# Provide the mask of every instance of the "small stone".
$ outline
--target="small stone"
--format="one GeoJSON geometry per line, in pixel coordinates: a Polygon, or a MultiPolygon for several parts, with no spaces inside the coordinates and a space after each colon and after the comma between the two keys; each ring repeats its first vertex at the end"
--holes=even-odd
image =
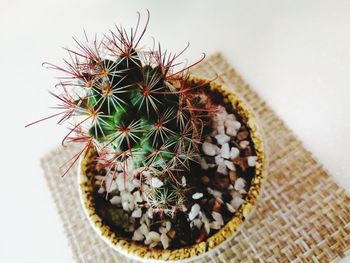
{"type": "Polygon", "coordinates": [[[162,234],[161,235],[160,240],[164,249],[167,249],[169,246],[169,240],[168,236],[164,233],[162,234]]]}
{"type": "Polygon", "coordinates": [[[146,236],[146,240],[148,239],[154,242],[159,242],[161,237],[159,233],[154,231],[150,231],[146,236]]]}
{"type": "Polygon", "coordinates": [[[216,190],[211,189],[213,188],[208,187],[207,189],[209,194],[210,194],[216,198],[221,200],[222,198],[222,193],[216,190]]]}
{"type": "Polygon", "coordinates": [[[235,213],[235,210],[231,204],[227,203],[226,204],[227,210],[232,213],[235,213]]]}
{"type": "Polygon", "coordinates": [[[248,166],[253,167],[257,166],[256,165],[256,156],[249,156],[247,159],[248,166]]]}
{"type": "Polygon", "coordinates": [[[140,218],[142,216],[142,212],[141,208],[137,208],[139,209],[134,210],[131,215],[132,217],[136,218],[140,218]]]}
{"type": "Polygon", "coordinates": [[[241,141],[240,140],[239,146],[243,149],[244,149],[249,146],[249,141],[245,140],[241,141]]]}
{"type": "Polygon", "coordinates": [[[151,180],[151,186],[155,188],[159,188],[159,187],[163,186],[163,182],[161,180],[156,177],[152,177],[151,180]]]}
{"type": "Polygon", "coordinates": [[[220,152],[220,148],[217,146],[213,144],[208,142],[204,142],[202,145],[202,149],[204,153],[205,154],[209,156],[213,156],[220,152]]]}
{"type": "Polygon", "coordinates": [[[230,150],[229,145],[230,144],[226,143],[222,145],[221,150],[221,156],[226,159],[229,159],[230,157],[230,150]]]}
{"type": "Polygon", "coordinates": [[[228,171],[227,170],[226,164],[224,163],[225,162],[221,163],[218,165],[217,172],[218,173],[225,175],[227,175],[228,171]]]}
{"type": "Polygon", "coordinates": [[[200,158],[200,164],[202,169],[204,170],[208,170],[209,167],[205,159],[206,158],[200,158]]]}
{"type": "Polygon", "coordinates": [[[240,152],[238,148],[234,147],[232,147],[230,153],[230,159],[233,160],[238,157],[240,152]]]}
{"type": "Polygon", "coordinates": [[[105,193],[106,189],[102,186],[98,189],[98,193],[101,194],[105,193]]]}
{"type": "Polygon", "coordinates": [[[169,232],[167,234],[169,238],[170,236],[170,239],[174,239],[176,235],[176,231],[173,229],[169,230],[169,232]]]}
{"type": "Polygon", "coordinates": [[[134,231],[133,235],[132,240],[136,241],[140,241],[144,240],[144,234],[143,236],[140,232],[134,231]]]}
{"type": "Polygon", "coordinates": [[[224,163],[224,159],[219,155],[217,155],[217,157],[216,155],[214,159],[216,164],[219,165],[223,163],[224,163]]]}
{"type": "Polygon", "coordinates": [[[142,224],[141,225],[138,229],[140,232],[141,233],[146,236],[149,232],[149,230],[147,226],[148,225],[142,224]]]}
{"type": "Polygon", "coordinates": [[[242,178],[241,177],[239,178],[235,181],[235,185],[234,186],[235,190],[242,192],[240,191],[245,190],[246,181],[242,178]]]}
{"type": "Polygon", "coordinates": [[[227,168],[231,171],[235,171],[236,169],[234,163],[230,160],[225,160],[224,162],[227,168]]]}
{"type": "Polygon", "coordinates": [[[220,226],[224,225],[224,222],[221,214],[217,212],[212,212],[212,216],[214,220],[220,224],[220,226]]]}
{"type": "Polygon", "coordinates": [[[136,187],[131,181],[127,181],[126,184],[126,188],[128,192],[132,192],[135,188],[136,187]]]}
{"type": "Polygon", "coordinates": [[[226,118],[228,120],[233,120],[231,121],[235,120],[236,120],[236,119],[235,115],[231,113],[232,114],[228,114],[226,118]]]}
{"type": "Polygon", "coordinates": [[[117,176],[116,180],[116,184],[119,191],[125,191],[126,189],[126,181],[125,183],[126,178],[123,178],[125,177],[121,174],[123,173],[119,173],[117,176]]]}
{"type": "Polygon", "coordinates": [[[235,137],[237,134],[236,128],[235,130],[233,127],[228,127],[226,130],[226,134],[232,137],[235,137]]]}
{"type": "Polygon", "coordinates": [[[217,230],[221,228],[221,226],[217,221],[214,221],[210,222],[210,228],[213,229],[217,230]]]}
{"type": "Polygon", "coordinates": [[[241,141],[241,140],[245,140],[247,139],[249,134],[248,131],[244,130],[242,131],[237,134],[237,138],[241,141]]]}
{"type": "Polygon", "coordinates": [[[182,184],[182,186],[186,186],[186,180],[185,176],[182,176],[181,180],[182,184]]]}
{"type": "Polygon", "coordinates": [[[244,201],[241,197],[235,197],[231,200],[230,204],[234,209],[238,209],[244,201]]]}
{"type": "Polygon", "coordinates": [[[202,198],[203,197],[203,193],[198,193],[198,192],[194,194],[193,193],[192,198],[196,200],[202,198]]]}
{"type": "Polygon", "coordinates": [[[201,216],[201,221],[203,222],[205,231],[207,234],[208,236],[210,232],[210,224],[208,219],[203,212],[201,216]]]}
{"type": "Polygon", "coordinates": [[[202,178],[201,176],[201,181],[204,185],[208,185],[210,182],[210,178],[207,176],[203,176],[202,178]]]}
{"type": "Polygon", "coordinates": [[[225,127],[222,125],[221,125],[217,127],[218,134],[225,134],[225,127]]]}
{"type": "Polygon", "coordinates": [[[132,184],[133,183],[135,187],[140,187],[141,185],[141,184],[140,180],[139,180],[135,178],[132,180],[132,184]]]}
{"type": "Polygon", "coordinates": [[[153,248],[157,246],[158,244],[158,242],[153,242],[148,246],[151,248],[153,248]]]}
{"type": "Polygon", "coordinates": [[[196,219],[192,221],[194,226],[195,226],[199,229],[202,227],[203,223],[200,219],[196,219]]]}
{"type": "Polygon", "coordinates": [[[229,175],[231,182],[232,183],[234,184],[235,183],[237,179],[237,175],[235,171],[231,171],[230,170],[229,175]]]}
{"type": "Polygon", "coordinates": [[[224,134],[219,134],[215,136],[215,140],[216,139],[218,144],[222,145],[230,141],[230,137],[224,134]]]}
{"type": "Polygon", "coordinates": [[[133,193],[134,199],[135,204],[143,202],[143,200],[141,196],[140,191],[136,191],[133,193]]]}
{"type": "Polygon", "coordinates": [[[191,208],[191,210],[189,214],[189,218],[191,222],[199,213],[200,211],[200,206],[198,204],[194,204],[191,208]]]}
{"type": "Polygon", "coordinates": [[[165,227],[168,232],[171,228],[171,222],[167,220],[165,224],[165,227]]]}
{"type": "Polygon", "coordinates": [[[120,205],[122,201],[121,197],[119,196],[114,196],[110,199],[110,203],[114,205],[120,205]]]}
{"type": "Polygon", "coordinates": [[[110,193],[118,189],[117,186],[116,180],[112,178],[114,177],[110,175],[106,175],[105,178],[105,188],[108,193],[110,193]]]}
{"type": "Polygon", "coordinates": [[[131,193],[123,191],[120,193],[122,204],[123,210],[128,211],[132,211],[134,208],[134,197],[131,193]]]}

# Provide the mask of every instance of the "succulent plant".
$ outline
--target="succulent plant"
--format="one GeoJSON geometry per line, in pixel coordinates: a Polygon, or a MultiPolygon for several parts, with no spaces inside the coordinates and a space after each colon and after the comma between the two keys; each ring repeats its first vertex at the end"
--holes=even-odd
{"type": "Polygon", "coordinates": [[[125,180],[135,170],[144,177],[144,187],[148,197],[150,207],[168,211],[175,211],[184,206],[186,186],[181,182],[183,176],[188,176],[191,163],[197,159],[199,151],[198,146],[201,141],[203,128],[206,124],[208,114],[211,110],[209,100],[202,90],[202,85],[192,86],[188,81],[188,69],[196,63],[176,70],[179,66],[176,59],[186,50],[188,46],[178,54],[172,54],[162,50],[159,44],[148,50],[139,48],[140,42],[144,35],[149,21],[149,12],[144,27],[140,30],[140,14],[135,28],[128,33],[124,28],[116,26],[116,32],[110,31],[110,35],[104,35],[103,40],[99,41],[95,38],[90,42],[85,33],[86,42],[82,43],[75,40],[76,50],[68,49],[70,60],[65,60],[65,68],[49,63],[44,63],[47,67],[62,71],[64,75],[56,86],[61,92],[60,94],[50,93],[59,100],[61,112],[50,117],[61,116],[58,123],[71,122],[70,130],[62,142],[85,142],[84,148],[74,156],[70,163],[69,169],[89,147],[95,147],[98,153],[99,162],[103,164],[108,173],[112,173],[116,176],[124,175],[125,180]],[[153,187],[150,180],[155,177],[163,183],[160,187],[153,187]]]}

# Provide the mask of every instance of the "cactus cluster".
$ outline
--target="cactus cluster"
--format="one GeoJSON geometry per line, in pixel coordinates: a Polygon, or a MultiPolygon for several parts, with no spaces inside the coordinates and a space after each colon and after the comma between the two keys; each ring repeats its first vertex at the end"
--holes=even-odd
{"type": "Polygon", "coordinates": [[[83,43],[76,41],[76,50],[67,49],[71,60],[65,60],[65,68],[48,63],[44,64],[50,68],[57,69],[65,73],[56,87],[61,90],[61,94],[51,93],[59,100],[62,111],[54,116],[61,115],[59,123],[69,121],[72,126],[62,142],[83,142],[86,146],[71,161],[71,165],[90,147],[95,147],[99,160],[107,171],[115,177],[122,175],[126,181],[129,176],[141,176],[144,183],[141,187],[145,193],[150,207],[173,212],[184,207],[186,186],[183,182],[183,177],[189,175],[190,166],[198,157],[202,134],[210,108],[208,99],[204,94],[200,86],[193,87],[188,82],[188,69],[193,65],[177,70],[178,64],[176,60],[179,55],[163,52],[159,45],[147,50],[139,47],[148,25],[149,14],[145,26],[140,30],[140,15],[135,28],[128,33],[124,28],[117,26],[116,31],[104,36],[102,42],[95,39],[83,43]],[[162,183],[155,187],[151,182],[154,177],[162,183]]]}

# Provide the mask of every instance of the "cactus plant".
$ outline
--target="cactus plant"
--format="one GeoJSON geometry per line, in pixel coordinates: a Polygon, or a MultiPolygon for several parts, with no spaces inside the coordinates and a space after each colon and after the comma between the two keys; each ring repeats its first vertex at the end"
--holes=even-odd
{"type": "Polygon", "coordinates": [[[184,208],[186,187],[182,178],[188,176],[191,165],[198,157],[203,128],[208,120],[207,116],[211,109],[208,97],[204,95],[200,85],[195,87],[189,85],[187,81],[189,68],[195,64],[176,70],[179,65],[176,60],[187,48],[177,54],[171,54],[161,49],[160,45],[149,50],[139,48],[140,42],[146,31],[149,19],[149,13],[145,25],[140,30],[140,14],[135,29],[131,29],[129,35],[123,27],[116,27],[116,32],[112,31],[99,42],[96,38],[91,41],[86,37],[85,44],[75,40],[77,50],[67,49],[71,61],[65,60],[65,68],[49,63],[44,63],[45,66],[61,71],[64,75],[56,87],[62,91],[60,94],[50,93],[60,101],[59,106],[63,111],[51,117],[61,115],[59,123],[75,120],[63,142],[83,142],[86,146],[72,158],[69,169],[89,147],[95,147],[98,153],[99,162],[114,177],[123,176],[125,183],[128,177],[135,176],[134,170],[144,178],[144,192],[150,207],[162,212],[171,213],[184,208]],[[151,184],[153,177],[161,182],[158,187],[151,184]]]}

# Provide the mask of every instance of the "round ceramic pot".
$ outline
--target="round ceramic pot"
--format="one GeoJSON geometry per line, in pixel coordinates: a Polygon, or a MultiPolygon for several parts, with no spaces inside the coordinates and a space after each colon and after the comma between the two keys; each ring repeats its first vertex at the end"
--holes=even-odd
{"type": "MultiPolygon", "coordinates": [[[[175,249],[166,249],[152,248],[137,242],[127,240],[113,232],[108,225],[104,224],[102,219],[97,213],[95,207],[93,179],[93,174],[88,172],[88,165],[95,154],[94,149],[90,148],[81,160],[78,177],[79,183],[81,202],[88,218],[92,226],[100,237],[111,247],[120,253],[130,258],[146,261],[158,262],[167,261],[187,261],[199,258],[218,249],[225,242],[231,239],[237,232],[239,227],[245,222],[256,206],[262,187],[262,183],[266,173],[266,158],[261,135],[258,130],[253,114],[242,100],[232,91],[223,85],[216,82],[209,82],[210,90],[220,92],[223,96],[225,104],[231,103],[236,113],[246,122],[256,153],[256,173],[251,182],[251,185],[244,202],[229,221],[217,232],[198,244],[186,247],[175,249]]],[[[189,80],[191,85],[197,85],[204,82],[202,78],[192,77],[189,80]]]]}

